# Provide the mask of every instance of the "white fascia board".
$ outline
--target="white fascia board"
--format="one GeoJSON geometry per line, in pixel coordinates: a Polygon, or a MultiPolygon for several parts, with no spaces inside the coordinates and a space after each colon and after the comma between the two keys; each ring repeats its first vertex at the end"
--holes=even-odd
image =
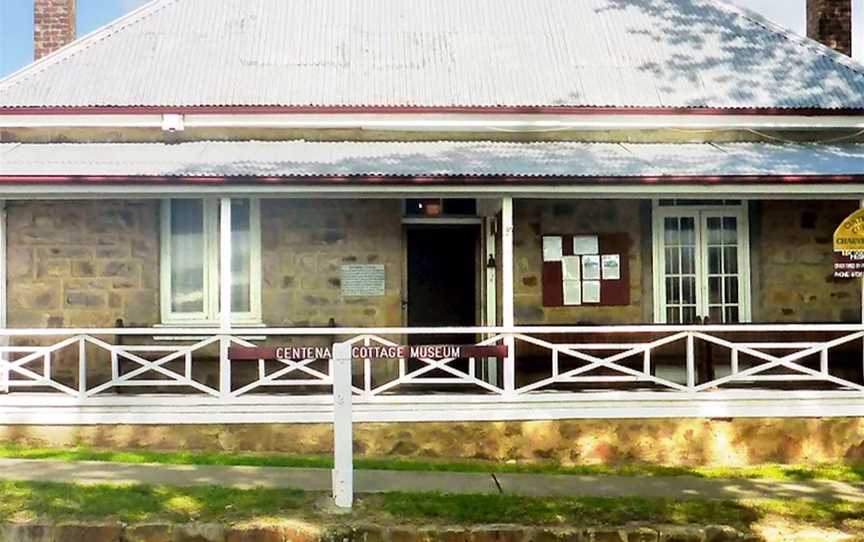
{"type": "Polygon", "coordinates": [[[163,116],[159,114],[95,115],[68,115],[57,114],[53,115],[0,115],[0,128],[145,128],[162,128],[163,116]]]}
{"type": "MultiPolygon", "coordinates": [[[[352,114],[323,113],[319,114],[187,114],[183,116],[186,129],[203,128],[285,128],[308,129],[351,129],[413,131],[487,131],[491,132],[510,131],[610,130],[661,129],[671,128],[690,129],[745,129],[792,130],[864,129],[864,116],[713,115],[633,115],[485,114],[387,114],[369,113],[352,114]]],[[[40,128],[85,127],[89,128],[162,127],[163,115],[149,113],[144,114],[100,115],[0,115],[0,128],[40,128]]]]}
{"type": "Polygon", "coordinates": [[[685,198],[722,199],[824,199],[837,200],[864,199],[864,184],[850,183],[800,184],[796,183],[708,185],[636,185],[603,184],[545,185],[537,184],[438,186],[417,185],[387,186],[372,186],[359,183],[355,185],[317,186],[257,184],[224,184],[208,186],[181,184],[127,184],[107,185],[95,184],[6,184],[0,185],[0,199],[87,199],[177,197],[234,196],[273,198],[340,198],[397,199],[421,194],[425,197],[464,197],[491,198],[509,195],[518,198],[621,199],[685,198]]]}

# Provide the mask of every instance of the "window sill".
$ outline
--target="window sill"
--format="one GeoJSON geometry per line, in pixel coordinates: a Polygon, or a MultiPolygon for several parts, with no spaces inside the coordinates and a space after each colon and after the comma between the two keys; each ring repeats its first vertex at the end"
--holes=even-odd
{"type": "MultiPolygon", "coordinates": [[[[175,329],[179,328],[194,329],[198,328],[211,330],[214,329],[218,330],[221,324],[217,322],[206,322],[202,321],[188,322],[166,322],[154,325],[153,328],[157,328],[175,329]]],[[[152,337],[154,340],[163,341],[200,341],[212,337],[212,335],[161,335],[152,337]]],[[[261,322],[235,322],[232,329],[235,333],[258,328],[266,328],[267,326],[261,322]]],[[[245,340],[255,341],[268,339],[266,335],[239,335],[238,338],[245,340]]]]}

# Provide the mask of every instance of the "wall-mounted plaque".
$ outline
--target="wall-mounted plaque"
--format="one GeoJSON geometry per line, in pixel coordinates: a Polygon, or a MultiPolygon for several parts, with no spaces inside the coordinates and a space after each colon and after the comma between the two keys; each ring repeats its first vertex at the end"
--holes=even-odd
{"type": "Polygon", "coordinates": [[[385,266],[382,264],[347,264],[342,266],[341,273],[341,285],[343,297],[373,297],[385,295],[385,287],[386,281],[385,266]]]}
{"type": "Polygon", "coordinates": [[[860,209],[847,217],[836,230],[833,237],[834,273],[834,278],[864,278],[864,209],[860,209]]]}

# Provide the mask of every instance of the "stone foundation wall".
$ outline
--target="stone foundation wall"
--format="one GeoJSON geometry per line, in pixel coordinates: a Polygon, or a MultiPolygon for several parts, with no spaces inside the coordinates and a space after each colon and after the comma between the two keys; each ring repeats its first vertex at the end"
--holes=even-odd
{"type": "MultiPolygon", "coordinates": [[[[496,422],[361,423],[355,425],[355,448],[358,455],[369,457],[385,457],[509,460],[524,462],[552,461],[565,465],[640,462],[668,465],[745,465],[769,463],[804,464],[864,461],[864,418],[738,418],[731,419],[560,420],[554,421],[496,422]]],[[[35,447],[58,447],[81,446],[117,449],[207,450],[324,454],[332,454],[332,433],[330,424],[263,424],[215,425],[80,426],[0,426],[0,442],[35,447]]]]}
{"type": "MultiPolygon", "coordinates": [[[[332,519],[310,519],[308,514],[297,517],[283,517],[235,524],[221,523],[150,523],[138,524],[67,522],[55,524],[45,522],[14,524],[0,524],[0,539],[4,542],[166,542],[430,542],[438,541],[487,542],[534,542],[538,541],[563,542],[681,542],[699,541],[720,542],[757,542],[779,540],[750,534],[730,526],[716,525],[649,525],[631,525],[596,527],[562,526],[525,526],[512,524],[476,525],[437,525],[433,522],[420,526],[401,523],[390,525],[355,519],[337,522],[332,519]]],[[[788,537],[782,542],[795,542],[788,537]]]]}
{"type": "Polygon", "coordinates": [[[833,279],[833,232],[842,221],[858,207],[855,202],[803,201],[765,201],[756,203],[751,228],[753,232],[751,243],[754,256],[753,312],[754,322],[856,323],[861,321],[861,288],[859,280],[833,279]]]}

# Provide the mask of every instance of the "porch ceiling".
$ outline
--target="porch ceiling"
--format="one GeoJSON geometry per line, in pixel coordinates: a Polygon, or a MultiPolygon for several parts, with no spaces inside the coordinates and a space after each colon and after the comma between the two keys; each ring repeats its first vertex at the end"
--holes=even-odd
{"type": "Polygon", "coordinates": [[[685,183],[860,182],[864,172],[864,144],[841,145],[744,143],[720,144],[641,144],[546,142],[538,143],[466,142],[375,142],[241,141],[235,142],[141,143],[112,143],[0,144],[0,181],[11,182],[44,181],[71,182],[92,180],[145,183],[150,179],[198,182],[203,180],[262,181],[290,184],[391,182],[398,184],[421,182],[428,184],[522,184],[526,185],[612,183],[685,183]]]}

